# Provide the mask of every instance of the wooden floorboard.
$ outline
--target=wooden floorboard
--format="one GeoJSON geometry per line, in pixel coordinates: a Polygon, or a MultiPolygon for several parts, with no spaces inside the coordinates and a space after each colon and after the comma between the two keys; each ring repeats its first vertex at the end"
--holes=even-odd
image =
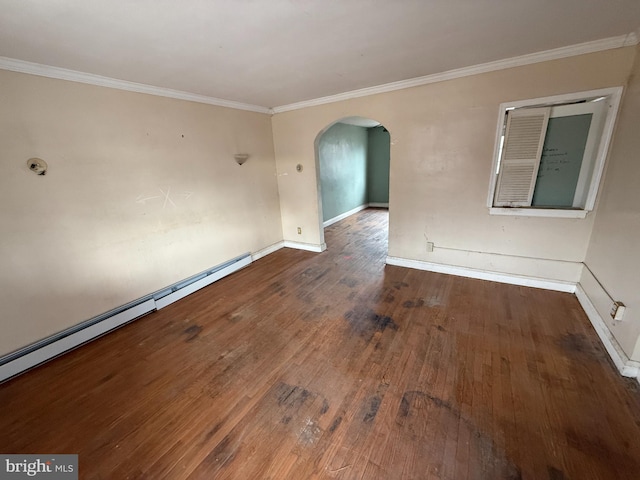
{"type": "Polygon", "coordinates": [[[326,229],[327,252],[317,254],[284,248],[171,305],[0,386],[0,453],[78,453],[81,479],[550,479],[640,479],[640,387],[617,373],[574,295],[387,266],[387,212],[369,208],[326,229]]]}

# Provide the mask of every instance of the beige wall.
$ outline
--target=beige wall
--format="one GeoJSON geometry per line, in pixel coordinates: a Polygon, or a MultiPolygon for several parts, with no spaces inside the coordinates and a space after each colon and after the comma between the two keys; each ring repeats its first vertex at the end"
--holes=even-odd
{"type": "Polygon", "coordinates": [[[499,103],[627,84],[637,48],[629,47],[505,70],[283,113],[270,118],[265,115],[8,72],[0,72],[0,211],[3,222],[0,240],[0,293],[1,317],[0,355],[20,347],[249,251],[253,252],[283,240],[319,246],[323,243],[314,142],[319,134],[340,118],[357,115],[381,121],[391,132],[390,224],[390,256],[566,281],[579,281],[584,258],[609,289],[629,306],[628,321],[615,328],[626,352],[638,359],[640,322],[635,302],[639,258],[632,245],[632,235],[639,232],[637,208],[632,203],[637,197],[638,167],[634,153],[640,150],[635,129],[639,114],[637,70],[626,96],[591,245],[594,215],[578,219],[489,216],[486,204],[499,103]],[[27,170],[26,160],[36,155],[48,161],[51,171],[40,178],[27,170]],[[247,163],[240,168],[231,157],[239,152],[252,154],[247,163]],[[426,240],[436,243],[434,252],[426,253],[426,240]]]}
{"type": "Polygon", "coordinates": [[[624,351],[632,360],[640,361],[640,156],[640,46],[636,46],[635,65],[624,96],[598,207],[595,223],[585,262],[610,295],[626,304],[627,310],[623,321],[614,323],[609,315],[611,301],[600,286],[592,278],[587,270],[582,275],[581,284],[624,351]]]}
{"type": "Polygon", "coordinates": [[[357,115],[381,121],[391,134],[390,211],[389,256],[574,282],[579,278],[593,224],[593,215],[579,219],[490,216],[486,205],[499,105],[505,102],[622,85],[626,84],[634,56],[633,47],[612,50],[483,74],[392,92],[276,114],[272,119],[277,165],[284,240],[321,244],[323,236],[320,227],[314,144],[317,135],[331,123],[343,117],[357,115]],[[437,247],[431,254],[426,251],[426,238],[437,247]],[[304,164],[304,172],[295,173],[296,163],[304,164]],[[303,227],[303,235],[296,235],[297,226],[303,227]]]}
{"type": "Polygon", "coordinates": [[[270,116],[259,114],[9,72],[0,70],[0,217],[2,221],[0,240],[0,355],[8,352],[207,269],[243,253],[258,250],[282,240],[282,236],[270,116]],[[26,160],[31,157],[41,157],[49,163],[49,173],[42,178],[27,170],[26,160]],[[233,153],[250,153],[250,159],[240,168],[233,159],[233,153]]]}

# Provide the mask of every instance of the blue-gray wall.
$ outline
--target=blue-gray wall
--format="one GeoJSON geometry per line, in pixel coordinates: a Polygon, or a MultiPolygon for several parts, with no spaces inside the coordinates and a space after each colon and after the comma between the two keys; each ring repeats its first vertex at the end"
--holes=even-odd
{"type": "Polygon", "coordinates": [[[323,221],[331,219],[341,214],[367,203],[367,159],[368,137],[367,128],[337,123],[328,129],[319,140],[318,148],[323,214],[323,221]]]}
{"type": "Polygon", "coordinates": [[[368,196],[368,203],[381,203],[388,204],[389,200],[389,177],[390,155],[390,136],[387,130],[382,126],[368,128],[368,169],[367,174],[368,196]]]}
{"type": "Polygon", "coordinates": [[[327,221],[353,209],[369,203],[389,203],[389,160],[390,138],[389,133],[382,127],[367,128],[338,123],[328,129],[321,137],[318,144],[319,170],[322,197],[323,221],[327,221]]]}

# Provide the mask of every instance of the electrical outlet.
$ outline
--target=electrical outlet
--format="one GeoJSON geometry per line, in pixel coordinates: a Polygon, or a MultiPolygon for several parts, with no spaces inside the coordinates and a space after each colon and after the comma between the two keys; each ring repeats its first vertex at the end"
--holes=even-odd
{"type": "Polygon", "coordinates": [[[432,242],[427,242],[426,247],[426,251],[429,252],[433,252],[434,247],[434,243],[432,242]]]}
{"type": "Polygon", "coordinates": [[[302,230],[301,227],[297,227],[297,232],[299,235],[302,234],[302,230]]]}
{"type": "Polygon", "coordinates": [[[622,302],[616,301],[612,304],[612,307],[610,313],[611,317],[615,320],[619,321],[623,319],[626,308],[624,304],[622,302]]]}

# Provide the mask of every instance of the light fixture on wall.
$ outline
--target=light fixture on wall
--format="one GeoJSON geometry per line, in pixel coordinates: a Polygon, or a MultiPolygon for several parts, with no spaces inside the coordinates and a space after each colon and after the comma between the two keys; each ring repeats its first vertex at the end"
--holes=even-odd
{"type": "Polygon", "coordinates": [[[38,175],[45,175],[48,167],[47,163],[43,160],[39,158],[31,158],[27,160],[27,165],[29,169],[38,175]]]}
{"type": "Polygon", "coordinates": [[[238,165],[243,165],[249,157],[249,154],[243,154],[237,153],[239,154],[234,154],[234,158],[238,165]]]}

